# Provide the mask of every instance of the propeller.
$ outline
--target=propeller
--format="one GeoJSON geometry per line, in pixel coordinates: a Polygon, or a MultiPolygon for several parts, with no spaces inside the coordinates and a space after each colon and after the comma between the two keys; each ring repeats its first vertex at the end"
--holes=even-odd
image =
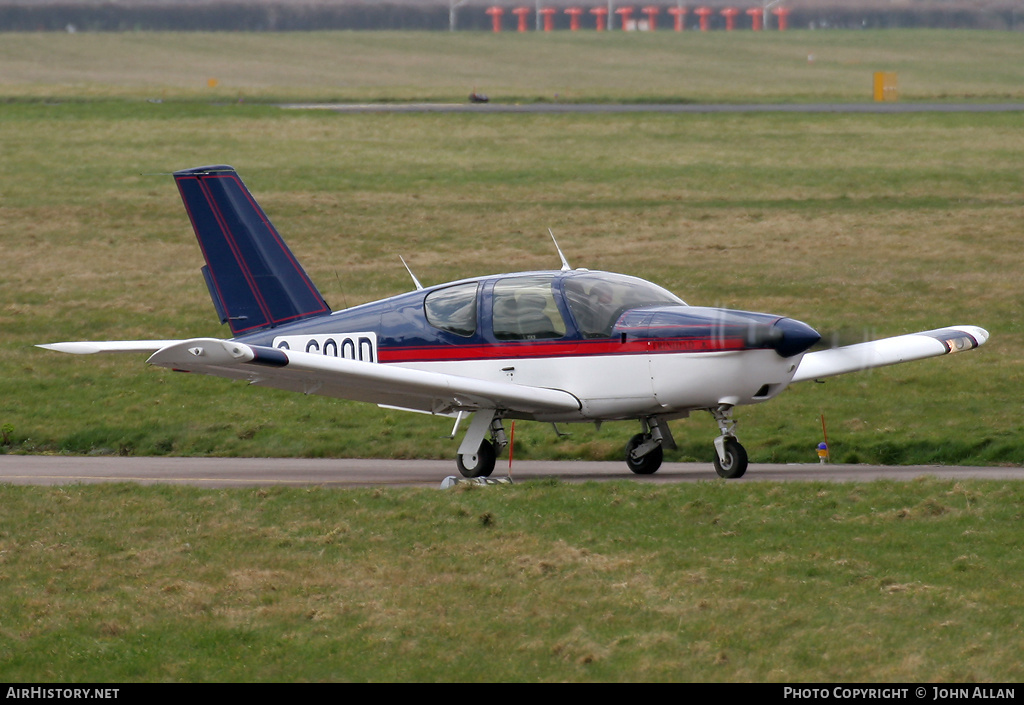
{"type": "Polygon", "coordinates": [[[701,310],[702,316],[711,320],[711,337],[716,348],[727,349],[727,341],[742,335],[746,347],[774,349],[780,356],[788,358],[804,352],[820,341],[821,337],[818,332],[806,324],[793,319],[758,313],[754,313],[718,308],[701,310]]]}
{"type": "Polygon", "coordinates": [[[866,327],[858,331],[852,328],[842,327],[827,331],[822,333],[821,340],[811,349],[816,350],[825,350],[848,346],[873,341],[876,337],[874,331],[866,327]]]}

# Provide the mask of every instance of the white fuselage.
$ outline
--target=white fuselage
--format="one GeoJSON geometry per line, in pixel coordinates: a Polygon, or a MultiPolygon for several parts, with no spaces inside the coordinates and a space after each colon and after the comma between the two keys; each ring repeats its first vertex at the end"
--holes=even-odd
{"type": "Polygon", "coordinates": [[[403,367],[493,381],[503,381],[520,385],[564,390],[581,400],[579,412],[531,416],[538,420],[563,422],[626,419],[652,415],[682,415],[691,410],[762,402],[774,397],[788,385],[800,362],[800,356],[782,358],[771,350],[746,350],[726,352],[639,354],[519,359],[515,358],[401,363],[403,367]]]}

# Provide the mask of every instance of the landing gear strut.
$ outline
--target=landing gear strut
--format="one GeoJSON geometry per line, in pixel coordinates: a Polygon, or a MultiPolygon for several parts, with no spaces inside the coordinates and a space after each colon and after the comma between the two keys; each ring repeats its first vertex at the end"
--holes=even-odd
{"type": "MultiPolygon", "coordinates": [[[[497,453],[505,447],[508,443],[501,419],[493,415],[489,417],[480,416],[482,412],[478,412],[479,422],[474,417],[474,425],[478,424],[489,423],[489,429],[493,440],[482,439],[476,453],[461,452],[456,456],[457,465],[461,474],[465,477],[489,477],[493,471],[496,463],[497,453]]],[[[478,428],[481,436],[486,432],[484,428],[478,428]]],[[[473,431],[473,424],[467,434],[468,437],[473,431]]],[[[461,446],[459,450],[464,450],[461,446]]]]}
{"type": "Polygon", "coordinates": [[[746,472],[748,465],[748,460],[746,451],[736,438],[734,431],[737,422],[732,419],[732,406],[724,404],[714,409],[708,409],[719,425],[721,434],[714,442],[716,453],[714,463],[717,474],[722,478],[735,479],[742,477],[746,472]]]}

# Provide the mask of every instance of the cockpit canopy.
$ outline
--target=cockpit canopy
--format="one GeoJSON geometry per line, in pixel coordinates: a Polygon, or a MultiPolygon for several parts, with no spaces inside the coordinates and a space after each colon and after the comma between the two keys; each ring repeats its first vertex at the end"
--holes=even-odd
{"type": "Polygon", "coordinates": [[[481,281],[463,282],[428,293],[423,304],[427,322],[434,327],[468,339],[478,332],[479,297],[490,294],[490,323],[484,322],[485,335],[499,341],[560,339],[570,335],[574,326],[582,338],[609,337],[615,324],[624,311],[652,306],[685,305],[683,301],[663,288],[638,278],[603,272],[542,272],[498,277],[490,287],[481,281]]]}

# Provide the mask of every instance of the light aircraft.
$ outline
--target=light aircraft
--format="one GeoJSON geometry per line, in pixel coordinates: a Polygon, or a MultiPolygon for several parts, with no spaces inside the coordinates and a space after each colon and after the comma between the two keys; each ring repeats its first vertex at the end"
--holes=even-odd
{"type": "Polygon", "coordinates": [[[662,463],[663,449],[675,446],[668,422],[705,409],[719,424],[713,463],[719,476],[739,479],[748,468],[747,454],[735,435],[734,407],[771,400],[793,383],[977,348],[988,340],[988,332],[976,326],[954,326],[809,353],[821,336],[807,324],[778,315],[692,306],[660,286],[631,276],[570,268],[556,241],[562,269],[494,275],[423,287],[412,273],[413,292],[333,312],[234,169],[223,165],[186,169],[173,174],[207,264],[201,269],[219,318],[230,326],[232,338],[54,343],[40,347],[69,353],[150,352],[149,363],[174,370],[245,380],[254,385],[369,402],[383,406],[456,417],[454,437],[464,416],[473,415],[456,454],[460,473],[470,478],[490,475],[499,450],[507,445],[503,421],[521,419],[558,423],[638,420],[641,430],[626,444],[625,462],[635,474],[653,474],[662,463]]]}

